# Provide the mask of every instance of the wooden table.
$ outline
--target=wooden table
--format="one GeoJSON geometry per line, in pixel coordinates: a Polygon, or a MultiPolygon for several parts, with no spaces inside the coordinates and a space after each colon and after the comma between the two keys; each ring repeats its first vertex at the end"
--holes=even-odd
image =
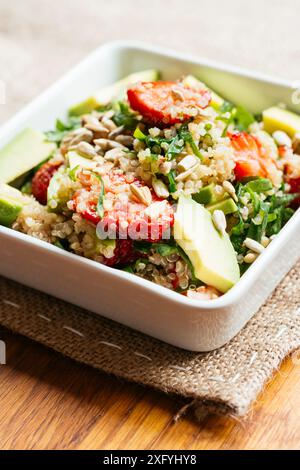
{"type": "Polygon", "coordinates": [[[102,374],[90,368],[80,365],[22,337],[1,329],[0,337],[7,345],[7,365],[0,365],[0,449],[164,449],[300,449],[300,365],[290,359],[285,362],[265,391],[249,416],[244,420],[239,421],[223,417],[207,416],[199,426],[191,413],[174,423],[173,418],[182,406],[181,400],[102,374]]]}

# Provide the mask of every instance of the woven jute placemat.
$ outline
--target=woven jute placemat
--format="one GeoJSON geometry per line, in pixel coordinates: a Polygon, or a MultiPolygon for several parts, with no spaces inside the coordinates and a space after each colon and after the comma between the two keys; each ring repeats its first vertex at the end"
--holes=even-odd
{"type": "Polygon", "coordinates": [[[73,359],[106,372],[189,399],[187,403],[192,404],[200,417],[206,411],[227,414],[240,417],[246,414],[266,383],[287,355],[300,347],[300,261],[286,277],[266,303],[247,325],[230,343],[218,350],[208,353],[192,353],[171,346],[116,323],[6,279],[0,277],[0,324],[12,330],[39,342],[73,359]]]}

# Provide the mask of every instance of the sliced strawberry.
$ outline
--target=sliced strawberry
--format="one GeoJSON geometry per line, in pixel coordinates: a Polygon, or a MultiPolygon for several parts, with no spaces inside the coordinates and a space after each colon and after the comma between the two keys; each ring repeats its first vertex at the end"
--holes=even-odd
{"type": "Polygon", "coordinates": [[[114,256],[111,258],[105,258],[103,264],[111,267],[118,265],[127,265],[132,263],[138,259],[141,255],[134,248],[133,241],[129,239],[125,240],[116,240],[116,247],[114,252],[114,256]]]}
{"type": "Polygon", "coordinates": [[[62,163],[60,162],[48,162],[43,164],[40,168],[35,174],[32,180],[32,194],[41,204],[46,205],[47,203],[47,192],[50,181],[62,163]]]}
{"type": "MultiPolygon", "coordinates": [[[[300,177],[298,178],[293,178],[287,179],[287,181],[291,188],[290,191],[291,194],[300,194],[300,177]]],[[[297,198],[293,200],[291,204],[292,207],[296,209],[300,206],[300,197],[295,197],[297,198]]]]}
{"type": "Polygon", "coordinates": [[[142,82],[131,88],[127,92],[128,98],[131,108],[137,111],[146,119],[153,124],[170,125],[182,122],[191,118],[190,110],[197,110],[207,108],[211,100],[211,93],[206,89],[202,89],[198,90],[185,86],[181,83],[161,81],[155,82],[142,82]]]}
{"type": "Polygon", "coordinates": [[[264,177],[273,180],[273,175],[277,173],[278,171],[276,163],[273,159],[268,156],[266,151],[257,138],[253,135],[246,132],[238,132],[234,133],[227,133],[231,140],[231,144],[234,150],[236,165],[234,170],[237,181],[241,180],[248,177],[264,177]]]}
{"type": "MultiPolygon", "coordinates": [[[[82,189],[76,192],[73,198],[74,206],[74,210],[82,215],[83,218],[96,225],[101,222],[99,229],[106,233],[110,232],[110,237],[115,235],[117,238],[138,240],[157,241],[161,240],[174,223],[174,209],[168,201],[159,199],[151,189],[152,204],[148,207],[132,197],[130,185],[126,180],[126,176],[112,172],[104,178],[105,182],[105,197],[111,201],[111,209],[104,212],[102,219],[97,212],[97,204],[100,190],[97,192],[94,187],[82,189]],[[120,189],[125,197],[124,200],[119,199],[120,189]]],[[[145,183],[139,180],[135,180],[135,184],[145,187],[145,183]]]]}

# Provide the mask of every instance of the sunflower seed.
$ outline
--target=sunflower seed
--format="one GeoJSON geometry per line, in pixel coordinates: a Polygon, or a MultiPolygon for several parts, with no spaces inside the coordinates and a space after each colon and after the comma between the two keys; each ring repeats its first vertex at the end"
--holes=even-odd
{"type": "Polygon", "coordinates": [[[171,91],[173,96],[175,99],[176,100],[182,101],[184,100],[184,96],[182,92],[177,88],[173,87],[171,91]]]}
{"type": "Polygon", "coordinates": [[[162,163],[159,168],[160,172],[164,175],[165,175],[169,174],[172,168],[172,162],[168,162],[166,161],[162,163]]]}
{"type": "Polygon", "coordinates": [[[92,132],[87,129],[83,128],[75,129],[72,133],[68,134],[64,140],[69,141],[70,146],[71,145],[75,145],[81,142],[81,141],[90,142],[92,141],[93,136],[92,132]]]}
{"type": "Polygon", "coordinates": [[[117,125],[109,118],[106,116],[104,116],[101,122],[109,131],[113,131],[117,129],[117,125]]]}
{"type": "Polygon", "coordinates": [[[124,126],[120,126],[118,127],[109,133],[108,138],[113,140],[114,139],[120,135],[124,130],[124,126]]]}
{"type": "Polygon", "coordinates": [[[192,155],[188,155],[182,159],[178,164],[177,166],[178,166],[179,171],[186,171],[197,164],[198,163],[198,159],[196,156],[192,155]]]}
{"type": "Polygon", "coordinates": [[[134,183],[133,182],[130,186],[130,189],[133,195],[138,198],[141,202],[147,206],[149,206],[152,202],[152,196],[149,187],[145,186],[142,187],[138,186],[134,183]]]}
{"type": "Polygon", "coordinates": [[[235,189],[233,185],[228,181],[224,181],[223,183],[223,187],[228,194],[233,198],[235,202],[238,202],[238,197],[237,197],[235,189]]]}
{"type": "Polygon", "coordinates": [[[261,243],[264,248],[265,248],[269,245],[271,241],[270,238],[269,238],[265,236],[263,236],[261,240],[261,243]]]}
{"type": "Polygon", "coordinates": [[[164,183],[164,182],[158,179],[154,178],[152,180],[152,185],[155,192],[158,197],[163,198],[168,198],[169,196],[169,192],[167,187],[164,183]]]}
{"type": "Polygon", "coordinates": [[[131,147],[133,146],[134,138],[132,136],[126,135],[118,135],[115,140],[121,144],[127,147],[131,147]]]}
{"type": "Polygon", "coordinates": [[[257,258],[260,255],[257,253],[249,252],[251,253],[246,254],[244,257],[243,261],[248,264],[252,264],[257,258]]]}
{"type": "Polygon", "coordinates": [[[85,128],[89,129],[89,130],[98,134],[100,134],[101,137],[107,137],[109,133],[109,131],[98,119],[93,116],[88,116],[90,117],[86,118],[85,128]]]}
{"type": "Polygon", "coordinates": [[[123,150],[121,148],[117,147],[118,148],[113,148],[107,151],[104,156],[105,160],[113,162],[115,162],[121,158],[124,154],[123,150]]]}
{"type": "Polygon", "coordinates": [[[70,147],[70,150],[74,150],[78,152],[81,155],[88,158],[93,158],[98,155],[94,147],[90,144],[86,142],[83,141],[76,145],[77,146],[70,147]]]}
{"type": "Polygon", "coordinates": [[[109,110],[105,112],[104,112],[102,117],[105,118],[105,117],[109,119],[110,119],[114,116],[115,112],[114,110],[109,110]]]}
{"type": "Polygon", "coordinates": [[[194,172],[197,167],[198,167],[199,163],[197,163],[197,164],[187,170],[182,173],[180,173],[177,177],[176,175],[175,181],[182,181],[184,180],[194,172]]]}
{"type": "Polygon", "coordinates": [[[216,229],[224,236],[226,233],[227,222],[226,219],[224,212],[220,210],[215,210],[212,215],[212,220],[216,229]]]}
{"type": "Polygon", "coordinates": [[[265,249],[263,245],[255,240],[254,240],[250,238],[246,238],[243,244],[250,250],[258,254],[261,254],[264,250],[265,249]]]}
{"type": "Polygon", "coordinates": [[[94,140],[94,144],[100,147],[104,151],[116,148],[125,148],[123,145],[118,142],[112,140],[101,138],[100,139],[96,139],[94,140]]]}

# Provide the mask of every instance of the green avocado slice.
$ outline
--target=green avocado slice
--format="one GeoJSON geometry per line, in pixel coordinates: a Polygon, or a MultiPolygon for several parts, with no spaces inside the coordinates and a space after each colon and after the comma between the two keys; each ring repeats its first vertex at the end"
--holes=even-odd
{"type": "Polygon", "coordinates": [[[232,198],[228,198],[211,205],[207,206],[206,208],[212,213],[216,210],[220,210],[224,212],[225,215],[231,214],[237,212],[238,208],[235,202],[232,198]]]}
{"type": "Polygon", "coordinates": [[[198,203],[206,205],[215,204],[220,201],[227,199],[229,196],[227,193],[220,195],[217,194],[215,190],[215,184],[212,183],[206,186],[205,186],[199,190],[199,192],[193,195],[193,199],[198,203]]]}
{"type": "Polygon", "coordinates": [[[271,134],[276,131],[279,130],[285,131],[292,139],[295,134],[300,132],[300,115],[284,109],[274,106],[263,111],[263,116],[264,130],[271,134]]]}
{"type": "Polygon", "coordinates": [[[18,190],[5,184],[0,182],[0,225],[4,226],[9,227],[14,223],[22,209],[26,201],[26,197],[18,190]]]}
{"type": "Polygon", "coordinates": [[[126,89],[128,86],[140,81],[155,81],[159,79],[159,73],[156,69],[151,69],[131,74],[123,79],[118,81],[113,84],[103,88],[85,100],[73,106],[69,109],[69,114],[75,116],[80,116],[84,114],[87,114],[98,108],[103,106],[107,106],[111,102],[122,101],[125,97],[126,89]]]}
{"type": "Polygon", "coordinates": [[[3,148],[0,151],[0,182],[6,183],[10,183],[29,171],[49,157],[52,152],[56,149],[56,145],[46,141],[46,137],[43,133],[33,129],[27,128],[21,132],[3,148]]]}
{"type": "Polygon", "coordinates": [[[222,293],[226,292],[237,283],[240,278],[240,274],[239,267],[234,249],[227,233],[223,235],[217,231],[212,221],[211,213],[200,204],[188,197],[184,196],[180,196],[175,216],[174,233],[174,237],[177,243],[184,251],[189,258],[193,266],[196,278],[205,283],[216,288],[222,293]]]}

